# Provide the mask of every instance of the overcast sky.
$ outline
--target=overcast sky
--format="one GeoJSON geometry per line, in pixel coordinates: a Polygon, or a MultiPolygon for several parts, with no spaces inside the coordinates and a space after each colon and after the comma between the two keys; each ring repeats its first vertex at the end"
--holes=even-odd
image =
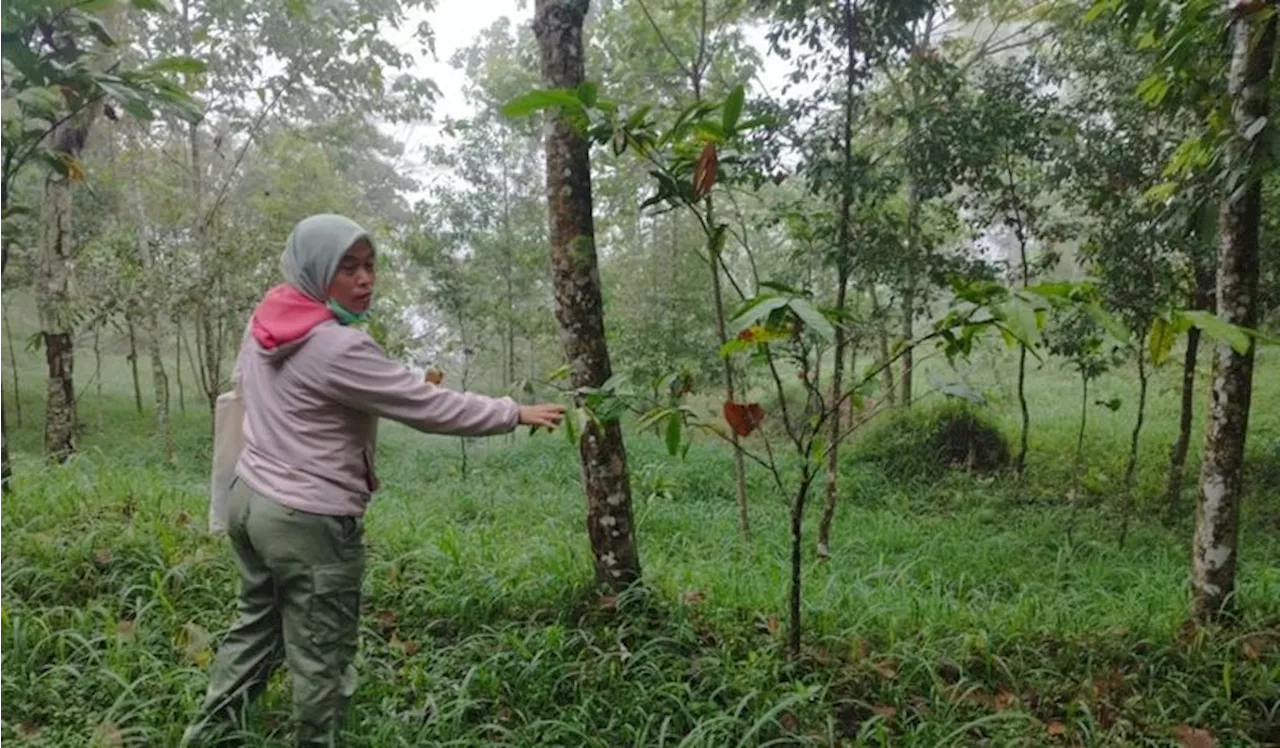
{"type": "MultiPolygon", "coordinates": [[[[471,44],[481,31],[505,16],[520,25],[532,21],[533,3],[527,0],[436,0],[436,8],[429,12],[414,12],[400,28],[389,35],[406,51],[417,50],[418,45],[412,36],[422,20],[429,23],[435,34],[436,56],[419,55],[419,74],[433,80],[441,91],[434,108],[434,122],[467,116],[470,112],[463,95],[464,73],[451,67],[449,61],[457,51],[471,44]]],[[[425,122],[386,125],[386,130],[406,147],[404,167],[422,181],[430,177],[422,170],[422,152],[425,147],[440,144],[442,137],[438,124],[425,122]]],[[[766,54],[764,67],[759,78],[751,88],[762,87],[776,94],[782,84],[786,66],[777,58],[766,54]]],[[[762,29],[748,29],[746,36],[763,53],[767,48],[762,29]]],[[[759,91],[753,90],[748,93],[759,95],[759,91]]]]}

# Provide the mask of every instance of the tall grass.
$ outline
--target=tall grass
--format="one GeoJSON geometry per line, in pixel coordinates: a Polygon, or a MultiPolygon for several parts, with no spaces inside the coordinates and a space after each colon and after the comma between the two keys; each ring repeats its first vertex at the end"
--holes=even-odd
{"type": "MultiPolygon", "coordinates": [[[[1211,731],[1224,746],[1280,743],[1280,414],[1280,369],[1273,357],[1260,363],[1249,453],[1252,488],[1242,521],[1241,622],[1231,630],[1186,630],[1191,517],[1159,522],[1167,451],[1177,425],[1176,374],[1157,374],[1138,476],[1140,513],[1125,551],[1117,549],[1118,490],[1135,386],[1122,372],[1097,382],[1097,398],[1123,397],[1124,407],[1091,415],[1087,486],[1095,502],[1081,514],[1074,544],[1066,542],[1067,489],[1074,450],[1075,382],[1050,366],[1031,374],[1031,451],[1026,478],[946,476],[928,481],[892,479],[873,466],[848,461],[829,563],[805,559],[805,658],[786,660],[779,623],[787,593],[787,508],[759,472],[749,472],[755,533],[749,547],[738,540],[730,453],[714,444],[697,444],[685,461],[668,459],[660,442],[628,434],[645,585],[615,599],[594,595],[575,452],[554,435],[490,441],[473,450],[469,478],[460,478],[456,441],[386,427],[380,447],[384,486],[367,519],[370,552],[359,662],[363,682],[346,723],[346,743],[358,746],[477,745],[705,746],[768,745],[1169,745],[1180,725],[1211,731]]],[[[200,405],[175,420],[180,467],[167,467],[148,414],[135,414],[123,363],[112,356],[105,401],[82,403],[82,454],[64,467],[40,462],[39,375],[26,373],[24,427],[12,434],[17,460],[15,493],[3,504],[3,739],[45,746],[174,745],[203,690],[210,653],[234,613],[235,571],[227,548],[203,532],[210,433],[200,405]]],[[[288,745],[289,686],[282,673],[252,716],[250,745],[288,745]]],[[[1017,433],[1007,360],[980,365],[996,422],[1017,433]]]]}

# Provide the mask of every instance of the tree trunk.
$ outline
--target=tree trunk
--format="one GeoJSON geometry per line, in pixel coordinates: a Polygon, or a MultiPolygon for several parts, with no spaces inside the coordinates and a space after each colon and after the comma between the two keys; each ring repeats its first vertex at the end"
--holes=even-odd
{"type": "MultiPolygon", "coordinates": [[[[1229,144],[1227,169],[1230,176],[1219,216],[1219,258],[1217,274],[1217,314],[1229,323],[1253,329],[1258,321],[1259,235],[1261,215],[1261,171],[1258,167],[1269,139],[1265,119],[1268,115],[1268,82],[1276,50],[1277,16],[1255,6],[1240,5],[1239,16],[1232,21],[1233,50],[1229,78],[1235,134],[1229,144]]],[[[1197,619],[1206,620],[1229,615],[1235,587],[1239,509],[1243,488],[1243,463],[1251,396],[1255,341],[1242,354],[1222,343],[1215,344],[1212,389],[1202,460],[1194,541],[1193,572],[1193,612],[1197,619]]]]}
{"type": "Polygon", "coordinates": [[[1200,329],[1192,327],[1188,332],[1184,358],[1181,397],[1181,406],[1178,436],[1172,448],[1167,490],[1167,508],[1171,519],[1176,516],[1181,494],[1192,429],[1196,369],[1198,362],[1198,350],[1200,338],[1200,329]]]}
{"type": "MultiPolygon", "coordinates": [[[[546,133],[546,172],[556,316],[564,352],[572,368],[573,387],[600,387],[612,374],[603,321],[602,298],[594,236],[588,143],[562,115],[552,122],[546,133]]],[[[640,578],[641,568],[634,535],[630,488],[625,449],[619,422],[589,423],[580,438],[580,455],[587,508],[587,527],[595,560],[595,573],[598,583],[617,590],[640,578]]],[[[584,81],[582,30],[589,0],[536,0],[534,28],[539,46],[543,82],[549,87],[575,89],[584,81]]]]}
{"type": "MultiPolygon", "coordinates": [[[[1126,541],[1132,514],[1135,507],[1134,478],[1138,457],[1140,436],[1144,422],[1149,380],[1149,376],[1145,364],[1145,355],[1139,346],[1138,359],[1139,387],[1139,400],[1134,428],[1131,434],[1131,442],[1123,480],[1123,485],[1126,505],[1123,514],[1119,544],[1122,549],[1126,541]]],[[[1137,340],[1142,341],[1144,336],[1139,336],[1137,340]]]]}
{"type": "Polygon", "coordinates": [[[7,426],[7,417],[0,408],[0,495],[8,495],[11,490],[12,469],[8,445],[7,426]]]}
{"type": "Polygon", "coordinates": [[[72,196],[70,179],[52,172],[46,179],[44,208],[45,221],[39,281],[36,285],[38,307],[48,371],[45,435],[45,450],[49,457],[61,463],[74,453],[75,412],[75,395],[73,379],[73,344],[72,331],[67,319],[70,302],[69,281],[72,245],[71,224],[72,196]]]}
{"type": "Polygon", "coordinates": [[[96,389],[96,406],[98,426],[101,431],[105,426],[103,380],[102,376],[100,339],[101,335],[101,325],[95,325],[94,330],[93,344],[94,364],[94,381],[96,389]]]}
{"type": "Polygon", "coordinates": [[[874,281],[869,284],[869,292],[872,305],[872,315],[876,322],[876,331],[879,354],[877,366],[881,368],[882,385],[885,391],[885,398],[889,405],[893,406],[897,404],[895,391],[896,387],[896,379],[889,363],[891,358],[887,327],[883,317],[883,308],[880,303],[874,281]]]}
{"type": "MultiPolygon", "coordinates": [[[[164,445],[166,460],[171,464],[176,462],[176,450],[170,423],[168,377],[164,367],[161,344],[160,304],[156,288],[163,282],[157,269],[146,227],[147,219],[141,193],[136,187],[139,176],[135,174],[134,207],[138,223],[137,232],[137,248],[144,285],[142,320],[144,328],[143,332],[151,362],[157,426],[164,445]]],[[[136,361],[134,368],[136,385],[136,361]]]]}
{"type": "MultiPolygon", "coordinates": [[[[1019,360],[1017,388],[1021,420],[1020,446],[1016,462],[1016,471],[1020,477],[1025,468],[1029,445],[1029,409],[1026,394],[1026,362],[1028,350],[1025,342],[1019,342],[1019,360]]],[[[1027,253],[1027,238],[1019,219],[1015,231],[1019,246],[1019,252],[1022,280],[1022,286],[1025,290],[1029,285],[1030,275],[1027,253]]]]}
{"type": "Polygon", "coordinates": [[[130,312],[126,311],[125,316],[129,345],[128,363],[130,364],[136,411],[140,415],[143,411],[142,398],[138,365],[138,358],[136,329],[130,312]]]}
{"type": "Polygon", "coordinates": [[[185,388],[182,376],[182,343],[183,335],[181,322],[180,318],[175,318],[175,327],[176,337],[175,348],[174,367],[179,398],[178,399],[179,408],[181,412],[185,413],[186,409],[185,398],[185,388]]]}
{"type": "Polygon", "coordinates": [[[806,466],[792,503],[790,519],[791,543],[790,566],[791,574],[789,596],[788,654],[793,660],[799,657],[801,650],[802,620],[802,546],[803,518],[808,495],[814,476],[810,474],[810,468],[806,466]]]}
{"type": "MultiPolygon", "coordinates": [[[[750,541],[750,527],[745,472],[745,460],[738,435],[731,431],[730,435],[733,449],[735,476],[740,534],[744,542],[750,541]]],[[[727,326],[720,275],[720,260],[714,236],[709,236],[707,244],[708,260],[710,268],[718,341],[722,346],[728,341],[727,326]]],[[[735,380],[732,362],[728,356],[722,357],[727,401],[736,402],[735,380]]],[[[710,196],[706,198],[707,224],[712,226],[713,206],[710,196]]]]}
{"type": "Polygon", "coordinates": [[[911,407],[913,395],[913,348],[911,344],[914,334],[914,320],[917,285],[916,273],[920,271],[915,265],[919,248],[918,238],[920,205],[918,191],[915,181],[911,178],[907,187],[907,203],[908,207],[907,228],[907,264],[909,276],[904,287],[901,302],[901,332],[904,343],[900,364],[901,370],[901,382],[899,396],[899,402],[905,407],[911,407]]]}
{"type": "Polygon", "coordinates": [[[15,348],[13,343],[11,325],[7,315],[8,304],[4,306],[5,314],[3,322],[5,339],[9,357],[12,383],[13,400],[16,418],[16,426],[21,429],[23,424],[22,409],[22,401],[19,380],[18,365],[15,348]]]}
{"type": "MultiPolygon", "coordinates": [[[[852,143],[856,65],[852,0],[845,0],[842,11],[845,28],[846,65],[844,87],[842,141],[842,178],[837,246],[837,272],[836,309],[842,318],[836,329],[834,345],[831,395],[832,411],[826,470],[825,501],[820,523],[817,552],[820,559],[830,558],[830,537],[839,489],[839,445],[843,436],[842,429],[844,354],[848,336],[848,326],[844,316],[852,255],[850,231],[851,211],[853,202],[852,143]]],[[[905,372],[904,379],[909,380],[910,372],[905,372]]]]}
{"type": "Polygon", "coordinates": [[[1070,494],[1071,506],[1070,518],[1067,527],[1067,540],[1069,544],[1073,542],[1074,533],[1080,505],[1082,501],[1080,494],[1081,475],[1084,463],[1084,447],[1087,423],[1087,418],[1089,399],[1089,378],[1082,373],[1081,380],[1081,392],[1079,424],[1076,449],[1072,472],[1072,481],[1070,494]]]}

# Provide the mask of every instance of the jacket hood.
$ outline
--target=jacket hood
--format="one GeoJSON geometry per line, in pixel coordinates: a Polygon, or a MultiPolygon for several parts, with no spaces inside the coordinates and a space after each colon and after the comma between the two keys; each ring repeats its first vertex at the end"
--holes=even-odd
{"type": "Polygon", "coordinates": [[[324,304],[312,298],[290,285],[282,284],[269,290],[254,310],[251,320],[251,333],[255,341],[264,352],[271,353],[273,358],[283,358],[291,355],[316,326],[336,319],[334,313],[324,304]]]}

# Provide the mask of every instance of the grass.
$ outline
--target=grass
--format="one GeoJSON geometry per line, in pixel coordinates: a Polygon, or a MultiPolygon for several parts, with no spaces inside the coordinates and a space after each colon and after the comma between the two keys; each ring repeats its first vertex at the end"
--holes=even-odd
{"type": "MultiPolygon", "coordinates": [[[[1082,513],[1074,545],[1064,539],[1069,507],[1064,497],[1074,446],[1076,383],[1052,365],[1033,373],[1031,454],[1026,481],[953,475],[930,481],[898,481],[867,465],[848,462],[830,563],[805,562],[806,655],[799,663],[786,661],[778,617],[785,607],[788,538],[785,508],[759,472],[751,472],[755,539],[746,547],[737,539],[729,454],[714,444],[698,443],[685,461],[668,459],[658,439],[627,432],[645,586],[612,600],[593,593],[575,453],[560,438],[544,436],[492,440],[472,450],[472,474],[460,480],[456,441],[386,428],[380,458],[384,486],[367,519],[370,558],[359,662],[363,682],[348,716],[346,743],[357,746],[476,745],[704,746],[795,745],[1173,745],[1191,729],[1211,731],[1222,746],[1280,744],[1280,413],[1280,363],[1272,351],[1259,365],[1250,439],[1250,486],[1241,529],[1240,623],[1221,631],[1184,629],[1190,561],[1190,497],[1175,521],[1162,522],[1164,463],[1177,419],[1176,371],[1157,376],[1138,478],[1140,515],[1125,551],[1116,547],[1118,486],[1131,420],[1134,387],[1122,371],[1098,382],[1096,399],[1125,398],[1120,412],[1093,409],[1088,454],[1093,507],[1082,513]]],[[[194,399],[176,421],[180,466],[166,467],[148,413],[135,414],[124,363],[112,353],[104,369],[105,400],[86,398],[81,455],[63,468],[40,462],[39,359],[21,355],[25,425],[11,430],[18,482],[3,506],[3,725],[0,737],[26,746],[174,745],[205,687],[207,658],[233,616],[234,568],[224,543],[203,533],[209,444],[208,419],[194,399]]],[[[253,745],[288,745],[289,685],[281,673],[253,715],[253,745]]],[[[973,375],[1007,434],[1017,434],[1006,358],[990,354],[973,375]]]]}

